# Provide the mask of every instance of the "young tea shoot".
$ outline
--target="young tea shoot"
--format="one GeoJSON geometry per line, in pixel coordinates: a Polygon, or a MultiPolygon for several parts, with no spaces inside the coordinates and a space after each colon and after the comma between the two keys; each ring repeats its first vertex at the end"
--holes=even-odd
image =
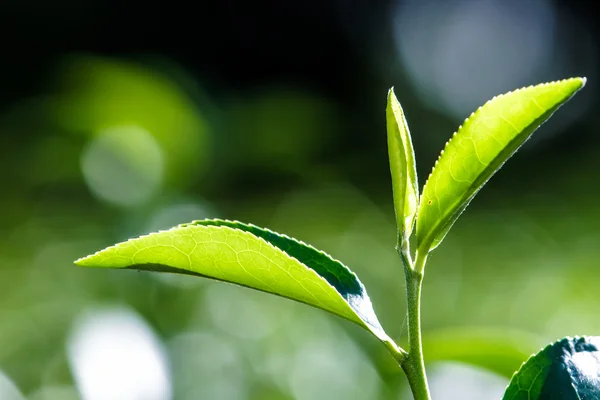
{"type": "MultiPolygon", "coordinates": [[[[250,224],[217,219],[196,221],[128,240],[77,260],[75,264],[86,267],[132,269],[185,274],[227,282],[288,298],[329,312],[352,322],[366,330],[383,343],[405,373],[415,400],[430,400],[423,353],[420,311],[421,289],[427,257],[442,241],[458,218],[481,188],[533,133],[547,119],[585,85],[585,78],[571,78],[524,88],[494,97],[467,118],[447,143],[420,194],[417,178],[415,159],[411,137],[403,110],[392,88],[388,93],[386,113],[388,146],[394,207],[397,226],[397,248],[405,274],[408,323],[408,348],[403,349],[385,332],[377,317],[365,287],[351,270],[341,262],[303,242],[250,224]],[[414,254],[410,248],[410,237],[416,235],[414,254]]],[[[600,338],[592,337],[563,338],[529,359],[513,376],[504,396],[504,400],[569,399],[600,399],[600,338]]]]}

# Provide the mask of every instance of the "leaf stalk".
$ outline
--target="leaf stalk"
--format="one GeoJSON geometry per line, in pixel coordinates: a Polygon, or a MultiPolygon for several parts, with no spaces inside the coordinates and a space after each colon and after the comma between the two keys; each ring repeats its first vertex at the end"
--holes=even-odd
{"type": "Polygon", "coordinates": [[[403,243],[400,248],[399,253],[404,265],[407,301],[409,351],[407,356],[400,364],[407,377],[413,396],[415,400],[431,400],[427,379],[422,348],[422,336],[420,312],[421,293],[424,268],[427,257],[427,254],[423,255],[417,251],[415,258],[415,263],[413,264],[408,246],[403,243]]]}

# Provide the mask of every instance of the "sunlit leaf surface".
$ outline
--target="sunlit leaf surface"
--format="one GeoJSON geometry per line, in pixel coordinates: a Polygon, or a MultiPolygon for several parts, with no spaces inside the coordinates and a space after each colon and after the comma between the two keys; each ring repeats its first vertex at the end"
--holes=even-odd
{"type": "Polygon", "coordinates": [[[572,78],[524,88],[495,97],[477,110],[467,119],[450,140],[441,154],[423,190],[417,218],[417,239],[419,252],[426,253],[436,248],[475,195],[488,180],[504,163],[531,135],[555,111],[585,85],[585,78],[572,78]]]}
{"type": "Polygon", "coordinates": [[[178,226],[169,230],[150,234],[112,246],[76,261],[77,265],[89,267],[124,268],[190,274],[232,283],[289,298],[333,313],[362,326],[386,343],[392,343],[378,321],[369,298],[364,287],[353,272],[340,262],[306,244],[286,236],[248,224],[219,220],[204,220],[178,226]]]}
{"type": "Polygon", "coordinates": [[[394,93],[393,89],[389,89],[386,113],[388,144],[388,149],[392,182],[394,205],[399,233],[401,238],[408,238],[412,231],[418,205],[418,185],[414,153],[409,130],[403,110],[394,93]]]}

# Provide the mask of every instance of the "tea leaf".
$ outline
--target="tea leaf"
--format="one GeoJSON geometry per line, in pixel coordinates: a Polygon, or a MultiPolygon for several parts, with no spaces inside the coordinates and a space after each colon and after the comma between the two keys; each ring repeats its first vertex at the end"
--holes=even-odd
{"type": "Polygon", "coordinates": [[[168,230],[153,233],[112,246],[76,261],[77,265],[86,267],[121,268],[188,274],[232,283],[292,299],[333,313],[357,324],[371,332],[388,346],[397,348],[381,327],[365,289],[354,273],[340,262],[306,244],[286,236],[248,224],[221,220],[203,220],[181,225],[168,230]]]}
{"type": "Polygon", "coordinates": [[[386,113],[389,159],[391,172],[394,203],[400,245],[409,238],[412,232],[418,205],[418,185],[414,153],[409,130],[406,121],[402,108],[396,97],[392,88],[388,93],[388,99],[386,113]]]}
{"type": "Polygon", "coordinates": [[[525,362],[511,380],[502,400],[541,400],[546,399],[569,400],[591,400],[600,398],[600,337],[577,337],[575,338],[565,338],[548,346],[525,362]]]}
{"type": "Polygon", "coordinates": [[[521,145],[530,137],[533,132],[580,89],[585,85],[585,78],[572,78],[528,87],[493,98],[471,115],[455,133],[442,152],[423,190],[419,207],[417,221],[417,241],[418,251],[425,254],[438,246],[454,223],[475,195],[488,180],[521,145]]]}

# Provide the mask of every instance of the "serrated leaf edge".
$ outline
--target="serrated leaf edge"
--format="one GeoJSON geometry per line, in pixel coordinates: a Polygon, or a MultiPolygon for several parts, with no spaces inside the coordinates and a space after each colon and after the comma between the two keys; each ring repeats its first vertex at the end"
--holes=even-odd
{"type": "MultiPolygon", "coordinates": [[[[184,228],[190,226],[206,226],[201,223],[209,221],[214,222],[223,222],[236,225],[247,226],[262,230],[277,236],[282,237],[298,244],[306,247],[324,256],[333,262],[338,264],[344,268],[358,283],[363,291],[366,298],[372,306],[370,298],[362,281],[358,278],[357,274],[342,262],[334,258],[329,254],[321,250],[317,249],[313,246],[302,241],[284,234],[280,233],[249,223],[233,220],[214,218],[213,219],[195,220],[191,222],[178,225],[176,228],[184,228]]],[[[348,304],[354,313],[368,326],[374,329],[370,330],[378,337],[380,337],[380,333],[388,337],[374,313],[376,320],[372,322],[352,307],[348,301],[344,299],[348,304]],[[377,322],[376,326],[373,322],[377,322]]],[[[312,268],[297,258],[292,256],[283,250],[261,237],[252,235],[278,250],[284,252],[289,257],[295,260],[307,268],[311,270],[322,280],[341,296],[338,290],[312,268]]],[[[225,227],[245,232],[243,229],[224,226],[225,227]]]]}
{"type": "MultiPolygon", "coordinates": [[[[465,119],[445,144],[434,164],[425,182],[421,195],[422,196],[426,189],[437,166],[439,161],[450,144],[459,132],[461,132],[465,124],[485,107],[490,103],[498,99],[518,92],[536,87],[541,87],[555,85],[574,80],[581,80],[581,86],[577,91],[582,89],[585,85],[587,81],[587,77],[571,77],[553,81],[529,85],[500,94],[493,97],[480,106],[465,119]]],[[[491,177],[482,183],[464,203],[462,207],[458,208],[453,215],[458,214],[458,217],[467,208],[471,201],[491,177]]],[[[446,224],[442,225],[440,231],[444,231],[448,224],[452,224],[457,220],[450,218],[446,224]]],[[[507,159],[516,153],[520,147],[519,145],[507,159]]],[[[504,164],[503,163],[498,166],[497,172],[504,164]]],[[[418,216],[420,209],[420,202],[417,214],[418,216]]],[[[435,242],[436,238],[432,238],[432,243],[435,242]]],[[[427,251],[431,251],[431,245],[429,245],[430,249],[427,251]]]]}
{"type": "MultiPolygon", "coordinates": [[[[74,262],[78,266],[80,262],[94,257],[101,253],[136,240],[142,239],[161,234],[171,232],[191,226],[204,226],[200,224],[205,221],[220,222],[250,226],[290,240],[311,249],[333,261],[339,264],[354,277],[364,291],[365,295],[370,303],[370,298],[367,293],[363,283],[354,272],[343,263],[327,253],[312,246],[304,242],[286,235],[253,224],[232,220],[215,218],[211,219],[196,220],[186,223],[180,224],[168,229],[163,229],[126,240],[104,248],[84,257],[78,259],[74,262]]],[[[359,313],[344,299],[350,308],[360,319],[368,329],[372,333],[389,347],[392,346],[402,351],[387,334],[377,319],[376,320],[379,326],[375,325],[359,313]]],[[[272,248],[285,253],[289,257],[295,260],[313,272],[315,275],[343,298],[336,288],[314,270],[301,261],[259,236],[253,235],[256,238],[272,248]]],[[[246,233],[250,233],[238,228],[234,228],[227,226],[221,226],[229,229],[246,233]]]]}
{"type": "MultiPolygon", "coordinates": [[[[277,236],[282,237],[295,242],[311,249],[333,261],[343,266],[350,274],[354,276],[364,289],[364,286],[354,271],[353,271],[342,262],[332,257],[330,254],[318,249],[313,246],[293,237],[264,228],[251,223],[246,223],[236,220],[232,220],[216,218],[212,219],[195,220],[188,223],[180,224],[170,229],[180,228],[192,225],[198,226],[201,222],[208,221],[219,222],[221,221],[232,224],[236,224],[248,226],[266,231],[277,236]]],[[[290,256],[303,264],[302,262],[294,257],[290,256]]],[[[282,251],[283,251],[276,246],[270,245],[282,251]]],[[[264,239],[259,237],[261,239],[270,244],[269,242],[264,239]]],[[[244,231],[238,228],[234,228],[237,229],[244,231]]]]}
{"type": "Polygon", "coordinates": [[[587,81],[587,77],[571,77],[573,78],[568,78],[526,86],[504,93],[495,96],[490,99],[480,106],[474,111],[466,118],[452,135],[450,139],[446,143],[440,153],[433,166],[424,186],[423,192],[425,192],[425,188],[429,182],[432,174],[436,167],[445,150],[458,133],[468,121],[478,113],[481,109],[497,99],[525,90],[540,86],[548,86],[563,83],[567,81],[574,80],[578,79],[582,81],[582,85],[580,89],[584,87],[587,81]]]}
{"type": "MultiPolygon", "coordinates": [[[[278,233],[268,229],[260,227],[256,225],[245,223],[235,220],[231,220],[214,218],[214,219],[197,220],[187,223],[180,224],[168,229],[163,229],[159,230],[132,238],[126,240],[104,248],[86,256],[80,258],[75,261],[76,264],[87,259],[91,259],[101,253],[131,242],[161,234],[175,231],[192,226],[203,226],[198,223],[205,221],[221,222],[222,221],[229,223],[246,225],[267,231],[278,236],[282,236],[286,238],[308,247],[327,257],[331,260],[338,263],[354,276],[364,290],[364,286],[358,278],[358,276],[343,263],[333,258],[327,253],[301,241],[283,234],[278,233]]],[[[275,249],[285,252],[261,237],[254,235],[252,235],[261,241],[275,249]]],[[[330,284],[327,280],[322,277],[315,271],[315,274],[329,285],[333,290],[337,292],[337,289],[330,284]]],[[[236,230],[242,232],[249,233],[242,229],[223,226],[225,228],[236,230]]],[[[303,265],[307,265],[301,261],[294,257],[293,257],[286,253],[287,256],[294,259],[303,265]]]]}

